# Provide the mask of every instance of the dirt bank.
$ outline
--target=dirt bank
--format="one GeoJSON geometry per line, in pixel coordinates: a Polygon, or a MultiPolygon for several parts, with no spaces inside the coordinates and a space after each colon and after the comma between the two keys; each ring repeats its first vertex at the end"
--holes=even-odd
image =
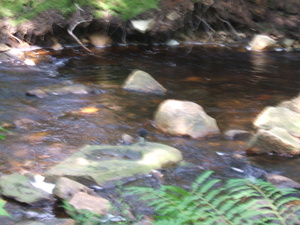
{"type": "MultiPolygon", "coordinates": [[[[73,12],[67,14],[60,10],[50,9],[40,12],[34,17],[15,26],[8,17],[2,17],[0,24],[0,42],[13,46],[17,46],[24,41],[30,44],[35,44],[45,46],[51,46],[55,37],[61,43],[69,43],[81,40],[96,31],[100,31],[111,37],[114,42],[119,42],[126,43],[131,41],[138,42],[163,42],[173,38],[187,40],[197,40],[201,35],[205,39],[212,40],[229,36],[231,41],[240,41],[244,39],[249,39],[254,34],[261,33],[269,35],[276,39],[287,38],[293,39],[299,42],[300,34],[300,2],[297,0],[228,0],[224,1],[210,0],[162,0],[158,2],[157,8],[153,7],[145,12],[139,14],[133,18],[125,20],[119,12],[112,14],[108,12],[103,14],[101,18],[96,18],[93,13],[94,6],[79,7],[78,4],[73,12]],[[153,19],[153,26],[147,31],[142,33],[133,28],[131,21],[133,19],[153,19]],[[79,40],[75,40],[78,36],[79,40]]],[[[28,11],[36,9],[32,6],[26,5],[28,11]]]]}

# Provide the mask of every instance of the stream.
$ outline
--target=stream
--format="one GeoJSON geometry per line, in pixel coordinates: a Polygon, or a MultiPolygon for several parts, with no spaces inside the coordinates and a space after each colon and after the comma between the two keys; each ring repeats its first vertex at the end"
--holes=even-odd
{"type": "MultiPolygon", "coordinates": [[[[221,135],[199,139],[164,134],[153,126],[153,116],[159,104],[166,99],[188,100],[201,105],[209,116],[215,118],[222,133],[228,130],[236,129],[254,132],[252,121],[266,106],[273,106],[297,96],[300,90],[300,52],[250,52],[245,49],[194,45],[185,45],[176,47],[160,46],[115,46],[104,48],[93,49],[94,55],[87,54],[78,48],[67,48],[59,52],[38,49],[31,52],[31,56],[36,62],[37,66],[29,66],[18,62],[4,61],[0,63],[0,122],[13,134],[6,134],[6,141],[1,141],[0,160],[0,173],[5,174],[26,171],[40,174],[72,154],[86,144],[121,144],[123,134],[127,134],[137,139],[139,129],[144,128],[149,132],[148,140],[165,144],[177,148],[182,152],[185,164],[160,171],[164,174],[164,183],[188,186],[204,170],[214,170],[219,177],[225,178],[254,176],[259,178],[264,172],[280,174],[300,182],[300,158],[284,158],[273,155],[249,156],[245,154],[247,139],[228,140],[221,135]],[[164,96],[124,91],[122,85],[127,76],[135,69],[142,70],[150,74],[169,91],[164,96]],[[72,94],[60,95],[50,94],[43,99],[25,94],[30,90],[68,82],[84,85],[90,89],[90,94],[72,94]]],[[[12,202],[7,211],[13,211],[16,207],[12,202]]],[[[132,184],[143,185],[145,179],[132,184]]]]}

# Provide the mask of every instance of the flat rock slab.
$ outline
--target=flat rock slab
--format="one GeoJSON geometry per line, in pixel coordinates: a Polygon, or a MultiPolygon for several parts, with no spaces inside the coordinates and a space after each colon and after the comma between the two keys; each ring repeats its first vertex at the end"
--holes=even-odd
{"type": "Polygon", "coordinates": [[[51,199],[50,195],[46,192],[33,186],[30,181],[29,178],[23,175],[19,174],[13,174],[9,175],[1,176],[0,181],[0,187],[2,194],[3,195],[7,197],[12,198],[20,202],[21,202],[33,205],[37,203],[39,203],[46,200],[51,200],[51,199]]]}
{"type": "Polygon", "coordinates": [[[118,183],[125,183],[148,174],[154,169],[158,169],[170,165],[176,164],[182,160],[182,155],[180,151],[172,147],[158,143],[148,142],[144,145],[136,144],[128,146],[94,145],[88,145],[62,162],[48,170],[45,175],[46,179],[49,181],[55,182],[59,177],[66,177],[86,185],[93,185],[95,184],[104,187],[112,187],[118,183]]]}

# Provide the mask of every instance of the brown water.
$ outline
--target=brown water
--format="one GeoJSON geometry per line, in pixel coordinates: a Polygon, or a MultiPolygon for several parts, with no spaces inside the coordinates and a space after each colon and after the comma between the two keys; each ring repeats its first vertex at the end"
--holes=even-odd
{"type": "Polygon", "coordinates": [[[209,115],[216,119],[222,132],[231,129],[238,129],[253,131],[252,122],[256,115],[266,106],[275,105],[298,95],[300,90],[300,52],[251,52],[236,49],[195,46],[173,47],[134,47],[114,47],[95,50],[95,55],[88,55],[77,49],[67,49],[60,52],[47,52],[46,56],[39,54],[43,51],[36,51],[35,59],[42,61],[35,67],[9,62],[1,62],[0,67],[0,122],[9,124],[26,119],[34,122],[23,126],[8,128],[14,133],[7,136],[7,141],[1,141],[0,160],[0,172],[7,174],[27,170],[32,172],[43,173],[46,169],[64,159],[86,144],[120,144],[123,132],[137,138],[137,130],[143,127],[150,131],[149,140],[173,146],[182,151],[186,165],[164,171],[166,182],[187,185],[204,169],[214,170],[222,177],[260,176],[264,172],[277,173],[299,181],[300,158],[284,158],[273,156],[246,156],[245,149],[246,142],[242,140],[226,140],[223,135],[196,140],[186,137],[175,137],[162,133],[153,126],[153,115],[159,104],[166,99],[176,99],[192,101],[201,105],[209,115]],[[125,91],[120,87],[130,72],[136,69],[144,70],[149,73],[167,89],[168,93],[164,96],[151,95],[125,91]],[[92,93],[87,95],[51,95],[42,99],[25,95],[26,91],[55,84],[59,84],[66,81],[83,84],[91,88],[92,93]],[[239,168],[245,172],[234,171],[232,167],[239,168]]]}

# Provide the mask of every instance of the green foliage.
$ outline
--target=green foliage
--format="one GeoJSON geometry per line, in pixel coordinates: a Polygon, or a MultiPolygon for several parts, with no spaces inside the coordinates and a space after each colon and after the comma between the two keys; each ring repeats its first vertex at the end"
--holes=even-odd
{"type": "Polygon", "coordinates": [[[219,224],[244,225],[249,224],[299,224],[300,218],[300,209],[292,204],[295,201],[299,201],[299,199],[290,195],[296,192],[289,189],[278,189],[271,184],[260,180],[252,181],[245,179],[230,179],[224,184],[218,179],[211,178],[212,171],[206,171],[193,183],[190,190],[188,190],[175,186],[162,186],[158,191],[151,188],[139,187],[129,188],[130,193],[141,195],[140,199],[147,201],[154,208],[157,213],[155,224],[167,225],[168,224],[176,225],[219,224]]]}
{"type": "Polygon", "coordinates": [[[80,7],[88,7],[91,11],[95,17],[102,17],[106,11],[107,12],[117,15],[120,15],[121,18],[126,21],[147,10],[157,8],[159,0],[147,0],[143,1],[137,0],[101,0],[103,1],[95,0],[0,0],[0,17],[8,17],[16,24],[20,23],[26,20],[29,20],[37,16],[41,13],[50,10],[54,10],[58,11],[67,18],[70,14],[80,7]]]}
{"type": "Polygon", "coordinates": [[[6,216],[11,217],[8,213],[4,208],[4,207],[6,203],[4,200],[0,199],[0,216],[6,216]]]}

